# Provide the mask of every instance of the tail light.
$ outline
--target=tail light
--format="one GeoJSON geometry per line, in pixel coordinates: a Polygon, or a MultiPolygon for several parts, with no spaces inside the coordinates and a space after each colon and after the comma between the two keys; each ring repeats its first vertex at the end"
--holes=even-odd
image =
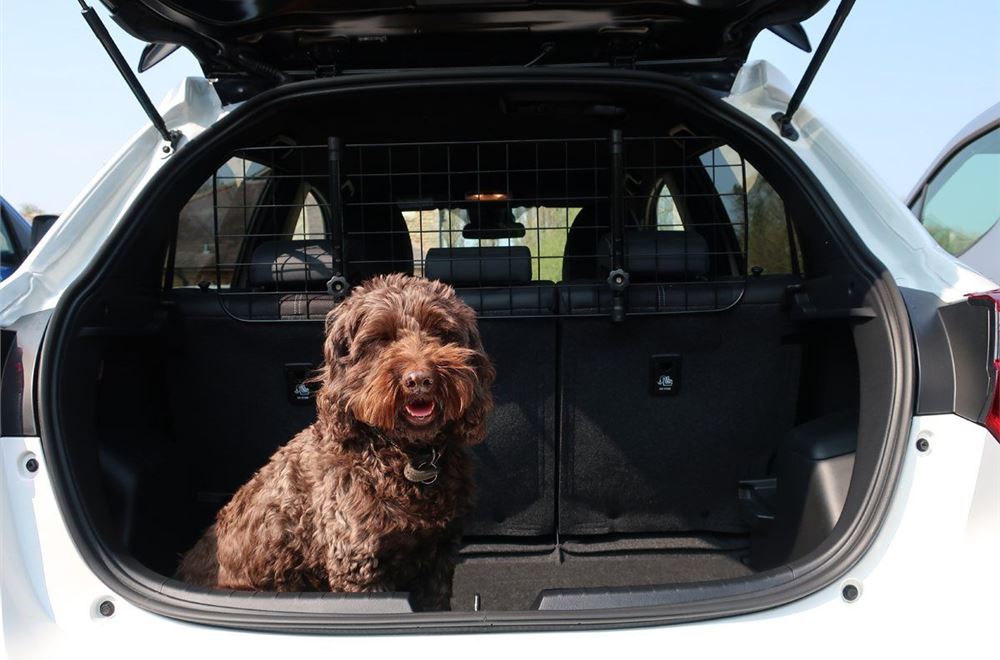
{"type": "Polygon", "coordinates": [[[975,304],[981,304],[993,307],[993,313],[991,317],[993,326],[992,359],[991,372],[992,392],[989,398],[989,402],[982,418],[982,422],[995,438],[1000,442],[1000,289],[968,295],[969,300],[975,304]]]}
{"type": "Polygon", "coordinates": [[[992,403],[990,409],[987,413],[984,423],[998,441],[1000,441],[1000,359],[993,360],[994,376],[994,389],[992,403]]]}

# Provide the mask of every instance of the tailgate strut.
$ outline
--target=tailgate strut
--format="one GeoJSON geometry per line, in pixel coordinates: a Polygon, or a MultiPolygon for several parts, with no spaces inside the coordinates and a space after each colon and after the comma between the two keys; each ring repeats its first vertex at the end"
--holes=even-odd
{"type": "Polygon", "coordinates": [[[168,129],[162,117],[158,112],[135,75],[130,69],[126,61],[94,9],[86,4],[86,0],[78,0],[82,10],[82,15],[110,57],[145,113],[149,118],[157,131],[165,142],[170,144],[162,148],[165,153],[169,153],[182,136],[180,131],[168,129]]]}
{"type": "Polygon", "coordinates": [[[773,114],[772,118],[777,124],[783,137],[792,141],[797,140],[799,136],[792,123],[792,118],[799,107],[842,26],[854,4],[855,0],[842,0],[835,13],[813,57],[810,61],[799,84],[793,94],[784,113],[780,112],[773,114]]]}

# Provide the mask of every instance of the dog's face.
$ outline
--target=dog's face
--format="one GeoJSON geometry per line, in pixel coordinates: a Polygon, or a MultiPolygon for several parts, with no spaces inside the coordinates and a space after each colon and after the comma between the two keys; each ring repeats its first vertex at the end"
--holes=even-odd
{"type": "Polygon", "coordinates": [[[438,438],[468,444],[480,442],[485,431],[485,415],[492,406],[491,386],[496,373],[483,350],[474,312],[456,296],[453,289],[446,284],[400,275],[378,276],[354,289],[351,295],[328,315],[323,384],[318,397],[319,417],[332,416],[332,422],[351,425],[356,421],[374,428],[401,444],[428,443],[438,438]]]}

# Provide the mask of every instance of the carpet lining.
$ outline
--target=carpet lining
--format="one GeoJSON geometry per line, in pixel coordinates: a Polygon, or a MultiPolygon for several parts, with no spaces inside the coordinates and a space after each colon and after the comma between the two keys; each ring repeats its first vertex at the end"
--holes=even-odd
{"type": "Polygon", "coordinates": [[[731,550],[653,550],[578,554],[555,550],[542,554],[494,555],[462,555],[456,568],[453,591],[452,609],[456,611],[471,611],[478,592],[482,611],[500,611],[534,609],[541,590],[563,588],[591,588],[645,586],[700,582],[748,576],[753,572],[742,561],[748,552],[744,549],[731,550]]]}

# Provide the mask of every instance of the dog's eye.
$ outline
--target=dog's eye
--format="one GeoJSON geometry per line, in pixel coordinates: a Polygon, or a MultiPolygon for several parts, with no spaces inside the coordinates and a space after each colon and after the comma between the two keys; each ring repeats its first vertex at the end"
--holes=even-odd
{"type": "Polygon", "coordinates": [[[339,342],[335,344],[335,353],[338,358],[342,358],[346,357],[349,353],[349,348],[346,342],[339,342]]]}

